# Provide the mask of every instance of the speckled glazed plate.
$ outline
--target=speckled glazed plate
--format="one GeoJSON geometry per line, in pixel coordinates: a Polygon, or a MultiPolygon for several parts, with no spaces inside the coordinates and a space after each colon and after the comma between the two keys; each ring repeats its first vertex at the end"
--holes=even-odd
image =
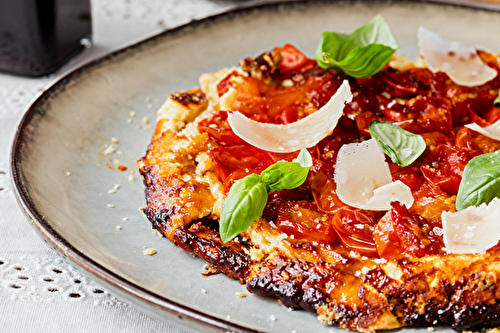
{"type": "MultiPolygon", "coordinates": [[[[200,74],[235,65],[246,56],[253,56],[289,41],[311,56],[324,30],[349,32],[380,13],[386,18],[400,46],[400,53],[417,58],[416,30],[421,25],[438,32],[445,38],[500,52],[500,14],[497,5],[488,4],[489,10],[431,2],[344,2],[343,1],[275,4],[228,13],[186,25],[109,55],[71,73],[43,93],[29,109],[20,124],[12,147],[11,172],[20,204],[35,228],[51,246],[115,294],[149,313],[201,332],[235,331],[240,332],[330,332],[332,328],[320,324],[314,315],[301,311],[290,311],[275,300],[250,295],[238,282],[221,275],[202,277],[204,261],[184,252],[153,231],[139,209],[144,203],[143,186],[134,163],[144,152],[149,142],[155,118],[155,112],[169,93],[190,88],[196,85],[200,74]],[[144,256],[143,248],[154,248],[158,253],[153,256],[144,256]],[[237,292],[246,292],[247,298],[237,297],[237,292]],[[118,165],[126,166],[128,170],[120,171],[118,165]]],[[[423,328],[404,331],[427,331],[423,328]]]]}

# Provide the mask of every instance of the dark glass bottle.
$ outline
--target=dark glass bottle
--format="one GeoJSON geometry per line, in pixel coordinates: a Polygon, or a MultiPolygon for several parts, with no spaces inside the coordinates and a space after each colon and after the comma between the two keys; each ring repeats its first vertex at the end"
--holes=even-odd
{"type": "Polygon", "coordinates": [[[0,0],[0,71],[26,76],[43,76],[54,72],[84,48],[90,46],[91,32],[90,0],[0,0]]]}

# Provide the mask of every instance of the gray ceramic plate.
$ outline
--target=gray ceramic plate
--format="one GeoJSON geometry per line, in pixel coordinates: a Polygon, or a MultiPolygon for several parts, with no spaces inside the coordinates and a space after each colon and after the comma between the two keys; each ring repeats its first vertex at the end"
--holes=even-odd
{"type": "Polygon", "coordinates": [[[33,225],[53,247],[117,295],[148,312],[203,332],[215,331],[330,332],[331,328],[322,326],[313,315],[302,311],[290,311],[276,301],[250,295],[238,282],[220,275],[208,277],[200,275],[205,262],[182,251],[154,232],[139,210],[144,203],[142,183],[138,176],[134,162],[144,153],[153,130],[142,122],[145,116],[154,123],[156,110],[169,93],[196,86],[199,74],[238,64],[241,59],[290,41],[312,56],[323,30],[350,32],[380,12],[387,19],[400,46],[400,52],[415,58],[417,54],[416,30],[421,24],[442,34],[446,38],[500,52],[500,14],[494,11],[477,9],[426,2],[330,2],[326,3],[310,2],[267,6],[229,13],[186,25],[107,56],[68,75],[40,96],[29,109],[19,126],[12,149],[11,172],[19,201],[33,225]],[[143,255],[144,247],[157,249],[157,255],[150,257],[143,255]],[[117,148],[112,155],[102,154],[111,143],[117,148]],[[128,171],[118,171],[115,162],[127,165],[128,171]],[[247,298],[237,297],[236,292],[246,292],[247,298]],[[119,184],[115,194],[107,193],[119,184]],[[112,143],[112,137],[119,139],[119,143],[112,143]]]}

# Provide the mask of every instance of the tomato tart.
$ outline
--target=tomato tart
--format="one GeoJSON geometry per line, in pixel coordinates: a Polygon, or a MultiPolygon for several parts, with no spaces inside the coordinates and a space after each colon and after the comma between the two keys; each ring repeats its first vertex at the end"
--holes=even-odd
{"type": "Polygon", "coordinates": [[[175,245],[208,261],[207,274],[221,273],[241,281],[251,293],[278,298],[284,306],[313,312],[321,322],[364,332],[408,326],[446,324],[459,331],[498,326],[500,322],[500,199],[500,155],[499,55],[442,39],[439,35],[422,27],[418,30],[420,59],[414,62],[396,52],[397,45],[382,17],[378,16],[351,34],[325,32],[313,59],[288,43],[242,62],[236,67],[201,75],[199,88],[171,94],[158,112],[158,122],[147,152],[137,163],[144,180],[147,205],[144,212],[154,227],[175,245]]]}

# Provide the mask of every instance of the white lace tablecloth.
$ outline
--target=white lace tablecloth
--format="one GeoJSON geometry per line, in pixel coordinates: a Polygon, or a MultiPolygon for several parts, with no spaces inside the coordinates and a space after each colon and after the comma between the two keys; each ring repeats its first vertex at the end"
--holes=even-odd
{"type": "Polygon", "coordinates": [[[108,52],[166,29],[200,18],[225,11],[235,6],[223,1],[191,0],[92,0],[93,46],[55,74],[44,78],[32,79],[0,74],[0,332],[38,332],[114,332],[186,332],[180,328],[148,316],[119,300],[97,284],[80,274],[78,270],[68,265],[38,237],[23,215],[16,202],[8,174],[9,150],[18,123],[27,107],[38,94],[61,77],[68,71],[108,52]]]}

